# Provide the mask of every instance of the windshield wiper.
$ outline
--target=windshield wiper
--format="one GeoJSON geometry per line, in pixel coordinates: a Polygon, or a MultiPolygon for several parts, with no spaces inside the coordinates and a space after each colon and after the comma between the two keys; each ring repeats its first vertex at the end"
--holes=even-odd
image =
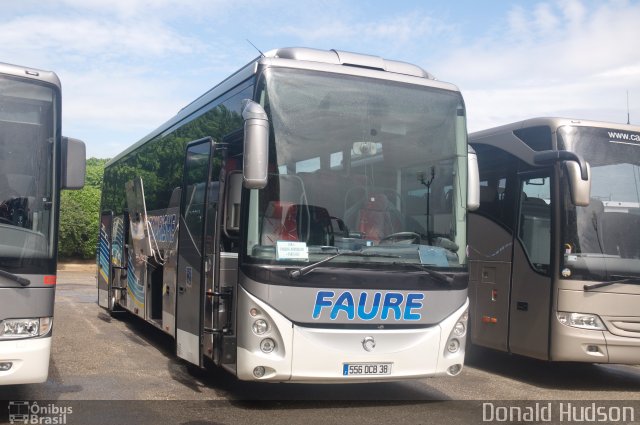
{"type": "Polygon", "coordinates": [[[299,278],[307,274],[319,266],[325,263],[330,261],[339,256],[352,256],[365,257],[388,258],[400,258],[399,256],[371,253],[343,252],[338,252],[319,261],[297,269],[291,270],[289,273],[289,277],[294,280],[299,278]]]}
{"type": "Polygon", "coordinates": [[[421,264],[411,263],[406,263],[394,262],[393,265],[398,265],[409,266],[425,272],[427,273],[438,281],[451,285],[453,284],[454,278],[446,275],[431,268],[427,266],[421,264]]]}
{"type": "Polygon", "coordinates": [[[1,276],[14,281],[25,287],[30,285],[31,281],[28,279],[21,277],[9,272],[0,269],[0,276],[1,276]]]}
{"type": "Polygon", "coordinates": [[[590,290],[608,286],[618,283],[640,284],[640,276],[615,275],[611,275],[610,277],[617,279],[615,280],[602,282],[583,286],[583,290],[588,291],[590,290]]]}

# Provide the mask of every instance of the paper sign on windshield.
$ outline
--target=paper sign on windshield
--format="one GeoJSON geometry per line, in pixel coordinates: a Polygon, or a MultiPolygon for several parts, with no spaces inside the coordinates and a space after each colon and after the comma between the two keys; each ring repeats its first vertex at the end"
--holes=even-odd
{"type": "Polygon", "coordinates": [[[308,261],[308,248],[305,242],[289,241],[276,241],[276,260],[299,260],[308,261]]]}

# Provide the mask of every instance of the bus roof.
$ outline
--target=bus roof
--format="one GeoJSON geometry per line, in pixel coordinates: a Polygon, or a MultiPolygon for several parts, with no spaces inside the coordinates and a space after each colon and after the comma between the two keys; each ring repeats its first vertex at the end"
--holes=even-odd
{"type": "Polygon", "coordinates": [[[9,75],[43,82],[54,85],[59,89],[61,88],[61,84],[59,78],[54,72],[31,68],[15,65],[3,63],[0,62],[0,74],[9,75]]]}
{"type": "Polygon", "coordinates": [[[469,134],[469,143],[473,143],[478,140],[491,136],[507,132],[512,132],[519,129],[541,126],[550,126],[553,132],[558,127],[566,125],[605,128],[633,131],[640,131],[640,126],[617,123],[569,118],[555,117],[536,117],[475,132],[469,134]]]}
{"type": "Polygon", "coordinates": [[[174,116],[137,142],[120,153],[107,163],[107,167],[119,160],[157,136],[169,130],[211,102],[222,94],[250,78],[258,72],[259,66],[270,66],[295,67],[325,71],[337,71],[341,68],[342,72],[381,78],[381,71],[387,74],[383,77],[403,82],[414,83],[422,80],[423,84],[448,90],[459,91],[455,85],[438,81],[429,73],[420,67],[404,62],[384,59],[376,56],[333,50],[323,50],[298,47],[294,48],[283,48],[271,50],[256,58],[183,108],[174,116]]]}

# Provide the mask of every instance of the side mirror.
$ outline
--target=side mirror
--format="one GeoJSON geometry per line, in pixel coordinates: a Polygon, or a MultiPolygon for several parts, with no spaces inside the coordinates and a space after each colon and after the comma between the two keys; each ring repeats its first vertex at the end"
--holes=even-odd
{"type": "Polygon", "coordinates": [[[77,139],[62,137],[61,154],[61,176],[60,189],[80,189],[84,188],[86,169],[86,150],[84,142],[77,139]]]}
{"type": "Polygon", "coordinates": [[[243,100],[244,138],[243,171],[243,186],[249,189],[261,189],[265,187],[267,183],[268,173],[268,154],[269,124],[267,115],[263,107],[260,104],[248,99],[243,100]]]}
{"type": "Polygon", "coordinates": [[[585,165],[588,177],[586,181],[582,179],[581,167],[575,161],[566,161],[564,165],[566,167],[572,203],[577,206],[588,206],[590,202],[591,181],[590,180],[590,166],[587,162],[585,165]]]}
{"type": "Polygon", "coordinates": [[[467,209],[470,211],[474,211],[478,209],[480,205],[480,182],[477,155],[474,149],[469,145],[468,150],[467,191],[467,209]]]}
{"type": "Polygon", "coordinates": [[[534,164],[543,166],[546,165],[551,165],[556,162],[561,160],[568,161],[574,161],[579,165],[580,175],[582,180],[587,181],[589,178],[586,161],[579,155],[573,152],[562,150],[548,150],[546,151],[542,151],[536,152],[533,158],[534,164]]]}
{"type": "Polygon", "coordinates": [[[591,185],[590,176],[590,166],[581,156],[573,152],[562,150],[557,151],[553,150],[535,152],[533,160],[536,165],[550,165],[558,161],[564,161],[568,176],[572,202],[575,206],[589,206],[591,185]]]}

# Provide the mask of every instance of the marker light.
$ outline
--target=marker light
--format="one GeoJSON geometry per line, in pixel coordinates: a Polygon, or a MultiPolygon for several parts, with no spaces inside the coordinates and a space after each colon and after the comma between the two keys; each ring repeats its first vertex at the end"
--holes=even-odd
{"type": "Polygon", "coordinates": [[[258,319],[253,323],[252,328],[253,332],[257,335],[263,335],[269,328],[268,323],[263,319],[258,319]]]}
{"type": "Polygon", "coordinates": [[[591,330],[607,330],[603,322],[597,315],[593,314],[561,312],[557,312],[557,317],[560,322],[561,323],[567,326],[591,330]]]}

